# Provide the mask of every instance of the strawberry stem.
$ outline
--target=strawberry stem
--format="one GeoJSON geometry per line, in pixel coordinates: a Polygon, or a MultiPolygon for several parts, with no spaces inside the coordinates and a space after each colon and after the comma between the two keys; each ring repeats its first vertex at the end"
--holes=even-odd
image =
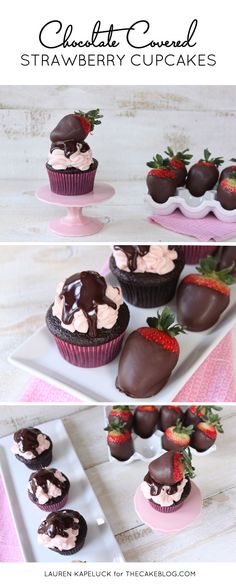
{"type": "Polygon", "coordinates": [[[169,165],[169,159],[167,158],[164,159],[160,154],[155,154],[157,155],[153,157],[152,161],[147,162],[146,165],[151,168],[160,169],[170,169],[171,171],[171,167],[169,165]]]}
{"type": "Polygon", "coordinates": [[[174,337],[181,333],[186,334],[185,327],[178,324],[174,324],[175,320],[175,314],[170,310],[167,305],[162,312],[157,312],[157,317],[148,317],[146,321],[149,326],[157,329],[164,332],[168,333],[169,336],[174,337]]]}
{"type": "Polygon", "coordinates": [[[100,113],[100,111],[98,107],[97,109],[86,112],[86,113],[80,110],[74,112],[75,114],[85,118],[89,123],[90,125],[90,132],[92,132],[94,128],[95,124],[96,125],[102,124],[101,123],[100,119],[104,117],[100,113]]]}
{"type": "Polygon", "coordinates": [[[234,267],[234,263],[230,266],[218,271],[216,270],[217,266],[217,259],[211,256],[207,256],[207,258],[202,259],[196,269],[201,275],[221,282],[229,286],[229,285],[234,284],[236,280],[231,274],[234,267]]]}
{"type": "Polygon", "coordinates": [[[211,156],[211,152],[210,152],[207,147],[205,150],[204,148],[204,158],[200,159],[199,163],[200,162],[206,162],[211,163],[218,167],[219,166],[224,163],[224,159],[222,157],[210,158],[211,156]]]}
{"type": "Polygon", "coordinates": [[[192,466],[192,456],[191,452],[189,448],[188,448],[184,450],[183,450],[181,454],[182,454],[181,461],[183,463],[185,471],[185,476],[189,477],[190,478],[194,478],[195,476],[195,467],[192,466]]]}
{"type": "Polygon", "coordinates": [[[182,162],[186,165],[188,165],[193,156],[192,154],[186,154],[189,153],[189,149],[188,148],[182,151],[179,151],[175,154],[172,148],[168,146],[165,152],[165,154],[172,159],[176,159],[181,161],[182,162]]]}

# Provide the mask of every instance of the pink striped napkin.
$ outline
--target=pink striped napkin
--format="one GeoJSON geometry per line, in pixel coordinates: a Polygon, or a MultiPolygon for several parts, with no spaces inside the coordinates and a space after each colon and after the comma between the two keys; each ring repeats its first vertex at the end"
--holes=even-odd
{"type": "Polygon", "coordinates": [[[163,216],[156,213],[148,217],[148,222],[158,224],[165,228],[175,232],[183,234],[188,236],[192,236],[201,241],[207,241],[211,240],[218,241],[223,241],[236,236],[236,223],[229,223],[218,220],[214,215],[210,214],[202,219],[190,219],[186,217],[178,210],[177,210],[171,214],[163,216]]]}

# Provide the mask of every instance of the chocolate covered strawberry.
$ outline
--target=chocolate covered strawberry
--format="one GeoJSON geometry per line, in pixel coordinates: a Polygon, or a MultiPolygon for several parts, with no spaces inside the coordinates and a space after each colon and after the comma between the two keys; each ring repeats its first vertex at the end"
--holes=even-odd
{"type": "Polygon", "coordinates": [[[217,271],[217,259],[209,256],[202,260],[197,268],[198,273],[193,273],[186,276],[181,282],[177,291],[177,310],[178,320],[189,330],[198,332],[211,328],[218,320],[222,313],[227,307],[230,301],[230,290],[229,286],[235,282],[234,278],[231,276],[232,266],[219,271],[217,271]]]}
{"type": "Polygon", "coordinates": [[[175,155],[172,148],[168,147],[165,153],[168,157],[169,165],[175,173],[176,177],[176,181],[177,187],[184,186],[186,180],[187,174],[187,169],[186,167],[190,162],[192,158],[192,154],[189,153],[189,148],[182,151],[178,151],[175,155]]]}
{"type": "Polygon", "coordinates": [[[216,200],[218,200],[223,208],[230,211],[236,209],[236,172],[232,172],[219,183],[216,194],[216,200]]]}
{"type": "Polygon", "coordinates": [[[203,452],[207,450],[215,443],[217,436],[217,432],[222,433],[224,432],[219,416],[216,414],[208,414],[207,420],[199,422],[195,428],[193,433],[191,437],[191,446],[199,452],[203,452]]]}
{"type": "MultiPolygon", "coordinates": [[[[236,164],[232,165],[231,165],[223,169],[221,173],[219,178],[219,182],[220,182],[229,176],[232,172],[236,172],[236,164]]],[[[236,163],[236,159],[235,158],[231,158],[230,161],[236,163]]]]}
{"type": "Polygon", "coordinates": [[[113,424],[119,422],[123,424],[128,430],[132,430],[133,420],[133,416],[132,412],[129,407],[130,406],[121,406],[117,405],[119,406],[113,406],[108,415],[108,418],[109,424],[113,424]]]}
{"type": "Polygon", "coordinates": [[[151,406],[138,406],[135,408],[133,420],[133,428],[135,433],[142,438],[146,439],[152,436],[156,429],[158,417],[159,413],[157,407],[150,405],[151,406]]]}
{"type": "MultiPolygon", "coordinates": [[[[63,149],[66,157],[70,156],[77,151],[77,144],[82,144],[90,132],[92,132],[95,126],[101,124],[101,120],[102,116],[99,109],[84,112],[80,111],[69,114],[63,117],[52,131],[50,137],[52,143],[51,148],[51,153],[55,148],[59,148],[63,149]]],[[[87,149],[88,146],[84,145],[87,149]]]]}
{"type": "Polygon", "coordinates": [[[184,414],[184,425],[188,426],[189,425],[191,424],[195,427],[199,422],[204,421],[205,418],[211,413],[213,413],[213,410],[218,411],[222,409],[220,406],[216,406],[210,405],[212,406],[202,405],[192,405],[187,408],[187,409],[184,414]]]}
{"type": "Polygon", "coordinates": [[[177,420],[182,420],[183,418],[183,412],[181,408],[181,407],[174,405],[166,405],[161,407],[160,412],[158,424],[159,429],[163,431],[164,432],[168,427],[173,426],[177,423],[177,420]]]}
{"type": "Polygon", "coordinates": [[[211,154],[208,149],[204,149],[204,158],[200,160],[189,169],[186,185],[187,188],[193,196],[198,197],[203,196],[205,192],[212,189],[215,185],[219,177],[219,172],[218,167],[224,162],[223,157],[211,158],[211,154]]]}
{"type": "Polygon", "coordinates": [[[220,246],[219,251],[217,255],[217,269],[220,270],[224,269],[224,268],[232,266],[232,271],[231,273],[233,277],[236,277],[236,246],[232,245],[228,246],[220,246]]]}
{"type": "Polygon", "coordinates": [[[108,425],[105,429],[108,433],[107,438],[107,442],[110,449],[111,455],[115,458],[120,461],[125,461],[129,459],[134,453],[134,448],[132,436],[130,431],[120,422],[115,422],[108,425]]]}
{"type": "Polygon", "coordinates": [[[147,166],[151,168],[147,176],[146,182],[148,187],[148,192],[154,201],[159,203],[163,203],[167,201],[171,197],[176,195],[176,189],[177,183],[176,174],[174,170],[172,170],[168,159],[163,159],[162,155],[156,154],[151,162],[147,162],[147,166]]]}
{"type": "Polygon", "coordinates": [[[162,313],[158,312],[156,317],[151,317],[147,319],[148,326],[141,327],[131,333],[128,337],[122,351],[120,358],[116,383],[117,388],[122,392],[129,396],[136,398],[144,398],[152,396],[159,392],[166,384],[172,372],[178,361],[180,349],[176,336],[184,330],[182,326],[175,324],[175,316],[168,307],[164,307],[162,313]]]}
{"type": "Polygon", "coordinates": [[[172,450],[177,451],[182,451],[190,445],[190,441],[191,435],[193,431],[193,425],[183,426],[182,421],[178,420],[175,426],[172,426],[166,429],[161,439],[162,448],[168,451],[172,450]]]}

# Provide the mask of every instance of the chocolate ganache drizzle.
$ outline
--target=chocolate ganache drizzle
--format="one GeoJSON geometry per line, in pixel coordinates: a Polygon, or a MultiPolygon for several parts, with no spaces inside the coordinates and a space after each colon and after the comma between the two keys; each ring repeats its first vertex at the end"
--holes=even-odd
{"type": "Polygon", "coordinates": [[[82,144],[81,152],[87,151],[90,147],[84,142],[85,134],[78,116],[72,114],[68,114],[61,119],[57,125],[52,131],[50,135],[51,143],[52,141],[50,152],[57,148],[64,150],[64,153],[67,158],[72,154],[77,151],[77,143],[82,144]]]}
{"type": "Polygon", "coordinates": [[[149,251],[151,246],[147,245],[134,246],[128,245],[115,245],[114,248],[116,250],[120,250],[126,255],[128,263],[129,271],[134,272],[137,268],[137,259],[139,256],[142,257],[146,255],[149,251]]]}
{"type": "Polygon", "coordinates": [[[39,485],[45,493],[48,493],[48,485],[47,481],[59,488],[63,492],[64,488],[65,490],[65,485],[66,481],[64,482],[61,481],[55,476],[56,470],[55,468],[43,468],[31,474],[29,481],[30,483],[33,494],[36,495],[36,492],[39,485]]]}
{"type": "Polygon", "coordinates": [[[58,535],[65,538],[68,538],[68,534],[66,530],[70,529],[78,531],[79,527],[79,523],[78,522],[79,518],[79,514],[73,511],[67,510],[63,510],[59,512],[54,512],[50,513],[47,517],[41,524],[38,529],[38,534],[45,534],[49,536],[47,537],[53,538],[58,535]]]}
{"type": "MultiPolygon", "coordinates": [[[[152,478],[150,474],[148,472],[144,478],[144,481],[147,482],[150,487],[150,495],[152,496],[156,496],[160,494],[163,488],[163,484],[161,483],[155,483],[152,478]]],[[[178,490],[178,486],[183,482],[181,481],[178,482],[172,485],[168,485],[168,487],[165,492],[169,495],[175,494],[178,490]]]]}
{"type": "Polygon", "coordinates": [[[37,449],[39,445],[37,438],[40,433],[41,435],[41,432],[37,429],[32,427],[29,428],[24,428],[17,431],[14,435],[14,441],[18,444],[20,453],[21,452],[26,452],[30,451],[31,452],[36,456],[38,455],[37,449]]]}
{"type": "Polygon", "coordinates": [[[82,310],[88,322],[88,333],[90,337],[95,337],[97,333],[97,306],[105,304],[116,310],[117,306],[113,301],[106,296],[107,285],[105,280],[99,273],[92,271],[82,271],[84,272],[74,274],[65,281],[60,296],[64,301],[62,316],[62,321],[66,324],[71,324],[74,315],[78,310],[82,310]]]}

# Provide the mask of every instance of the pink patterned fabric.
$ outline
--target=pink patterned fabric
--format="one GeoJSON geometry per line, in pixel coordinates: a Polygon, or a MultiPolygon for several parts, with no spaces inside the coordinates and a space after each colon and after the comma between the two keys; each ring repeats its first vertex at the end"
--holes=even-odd
{"type": "Polygon", "coordinates": [[[0,523],[0,562],[19,562],[24,561],[19,544],[14,524],[8,502],[3,483],[0,477],[0,500],[1,504],[0,523]]]}
{"type": "Polygon", "coordinates": [[[25,391],[19,400],[21,402],[29,402],[52,403],[80,403],[83,401],[70,394],[65,391],[51,385],[42,380],[36,378],[31,380],[27,387],[25,391]]]}
{"type": "Polygon", "coordinates": [[[218,241],[223,241],[236,236],[236,223],[229,223],[218,220],[214,215],[210,214],[202,219],[190,219],[186,217],[178,210],[177,210],[170,215],[162,216],[155,213],[147,218],[149,222],[158,224],[165,228],[175,232],[183,234],[188,236],[192,236],[201,241],[207,241],[211,240],[218,241]]]}

